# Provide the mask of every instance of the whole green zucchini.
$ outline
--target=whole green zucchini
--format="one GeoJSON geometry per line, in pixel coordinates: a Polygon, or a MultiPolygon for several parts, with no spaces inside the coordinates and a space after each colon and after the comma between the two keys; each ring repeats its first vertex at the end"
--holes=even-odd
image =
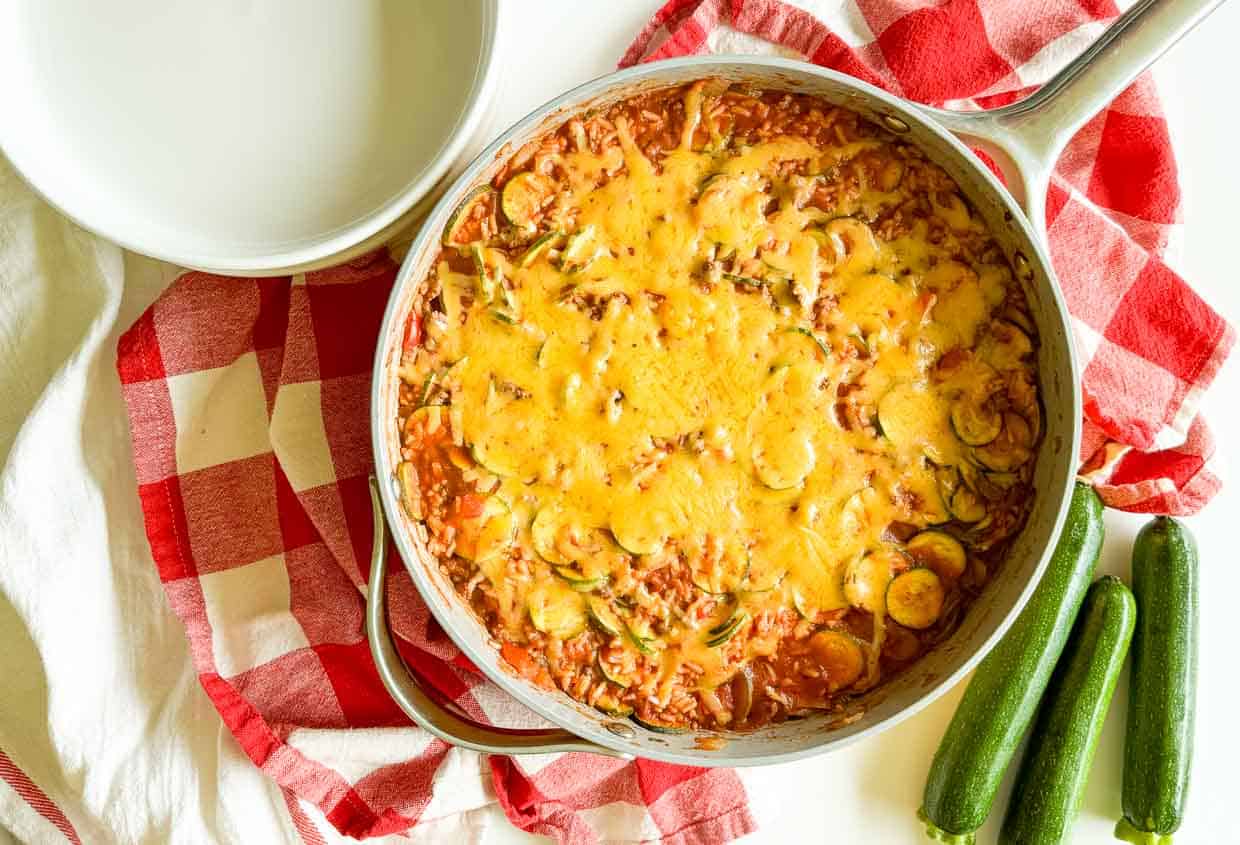
{"type": "Polygon", "coordinates": [[[1072,825],[1078,812],[1101,730],[1130,644],[1138,610],[1131,591],[1116,577],[1105,576],[1092,585],[1039,709],[1027,749],[1017,776],[999,839],[1001,845],[1059,845],[1069,841],[1072,825]]]}
{"type": "Polygon", "coordinates": [[[1042,580],[1007,634],[979,665],[942,740],[930,768],[919,817],[925,822],[927,835],[944,843],[973,843],[975,832],[985,820],[1010,760],[1032,718],[1087,591],[1103,541],[1102,504],[1093,489],[1078,482],[1073,492],[1065,526],[1042,580]]]}
{"type": "Polygon", "coordinates": [[[1134,638],[1122,794],[1123,817],[1116,826],[1116,837],[1142,845],[1167,844],[1182,821],[1192,756],[1197,653],[1198,607],[1198,557],[1193,537],[1183,525],[1172,518],[1158,517],[1143,527],[1136,538],[1132,563],[1133,588],[1140,613],[1134,638]]]}

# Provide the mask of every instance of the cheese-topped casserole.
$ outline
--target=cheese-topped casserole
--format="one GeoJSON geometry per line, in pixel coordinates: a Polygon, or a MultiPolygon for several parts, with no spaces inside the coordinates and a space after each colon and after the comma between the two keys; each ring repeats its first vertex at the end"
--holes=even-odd
{"type": "Polygon", "coordinates": [[[709,80],[643,95],[566,124],[514,154],[495,178],[467,197],[443,233],[443,250],[409,323],[400,390],[404,502],[411,516],[425,522],[431,550],[521,675],[604,710],[658,728],[750,728],[809,709],[836,708],[913,660],[949,632],[1025,517],[1040,423],[1032,322],[1004,255],[948,176],[919,151],[851,113],[806,96],[755,91],[709,80]]]}

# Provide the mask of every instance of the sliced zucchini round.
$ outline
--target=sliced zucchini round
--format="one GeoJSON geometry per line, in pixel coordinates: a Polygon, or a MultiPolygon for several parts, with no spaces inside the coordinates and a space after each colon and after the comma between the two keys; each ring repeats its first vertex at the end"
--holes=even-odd
{"type": "Polygon", "coordinates": [[[824,231],[829,238],[836,254],[836,264],[846,263],[850,267],[858,270],[872,268],[878,256],[878,243],[871,228],[863,221],[854,217],[841,217],[832,220],[825,224],[824,231]]]}
{"type": "Polygon", "coordinates": [[[489,265],[483,248],[479,242],[470,245],[470,251],[479,281],[479,295],[483,302],[489,305],[494,302],[499,291],[500,284],[498,271],[489,265]]]}
{"type": "Polygon", "coordinates": [[[621,636],[625,626],[608,600],[598,596],[588,596],[586,600],[587,611],[591,622],[603,633],[612,638],[621,636]]]}
{"type": "Polygon", "coordinates": [[[733,702],[733,724],[739,724],[745,722],[751,712],[754,695],[753,673],[749,665],[745,663],[730,680],[733,702]]]}
{"type": "Polygon", "coordinates": [[[923,385],[904,383],[894,387],[880,398],[877,407],[877,416],[882,435],[897,448],[921,447],[935,463],[943,463],[946,457],[938,451],[937,445],[947,427],[946,414],[936,394],[923,385]]]}
{"type": "Polygon", "coordinates": [[[721,274],[722,278],[728,281],[748,287],[759,288],[769,285],[771,282],[767,280],[759,278],[726,272],[721,274]]]}
{"type": "Polygon", "coordinates": [[[811,637],[808,644],[811,652],[820,665],[825,670],[830,688],[839,689],[849,687],[860,678],[865,668],[865,657],[861,644],[851,635],[842,631],[824,630],[816,633],[811,637]]]}
{"type": "Polygon", "coordinates": [[[945,591],[940,577],[931,569],[919,567],[903,573],[892,580],[887,590],[887,611],[893,620],[905,627],[919,630],[930,627],[938,620],[944,605],[945,591]]]}
{"type": "Polygon", "coordinates": [[[557,231],[550,231],[537,238],[526,250],[519,259],[518,263],[521,268],[527,268],[533,265],[542,254],[553,242],[557,238],[561,236],[561,233],[557,231]]]}
{"type": "Polygon", "coordinates": [[[587,593],[600,589],[608,583],[609,579],[607,575],[593,576],[587,576],[575,567],[566,565],[556,565],[552,567],[554,573],[563,580],[572,589],[578,592],[587,593]]]}
{"type": "Polygon", "coordinates": [[[1027,420],[1019,414],[1010,411],[1003,414],[1003,429],[995,439],[988,444],[973,448],[973,455],[980,464],[987,469],[1002,472],[1012,470],[1031,459],[1033,440],[1032,431],[1027,420]]]}
{"type": "Polygon", "coordinates": [[[547,200],[554,191],[554,186],[545,178],[535,173],[527,171],[514,176],[506,183],[502,191],[501,206],[505,218],[517,227],[527,229],[532,227],[536,218],[547,200]]]}
{"type": "Polygon", "coordinates": [[[627,718],[633,715],[634,711],[633,707],[620,701],[613,695],[605,693],[596,700],[594,706],[603,713],[616,718],[627,718]]]}
{"type": "Polygon", "coordinates": [[[442,243],[446,246],[464,246],[463,242],[458,239],[465,224],[472,218],[472,210],[481,203],[492,202],[496,191],[489,184],[479,186],[471,191],[458,206],[449,219],[442,236],[442,243]]]}
{"type": "Polygon", "coordinates": [[[661,512],[654,508],[637,507],[635,502],[629,500],[626,507],[620,507],[613,511],[610,522],[611,531],[617,543],[626,551],[634,555],[645,555],[654,553],[663,547],[666,537],[663,525],[664,521],[661,512]]]}
{"type": "Polygon", "coordinates": [[[800,326],[793,326],[785,329],[785,332],[799,334],[810,339],[821,353],[825,361],[830,359],[831,348],[828,343],[808,328],[800,326]]]}
{"type": "Polygon", "coordinates": [[[542,632],[559,639],[568,639],[582,632],[587,625],[587,616],[583,597],[563,584],[553,580],[546,580],[535,585],[527,595],[527,605],[531,620],[535,627],[542,632]]]}
{"type": "Polygon", "coordinates": [[[593,224],[584,227],[568,236],[560,258],[560,268],[562,272],[569,273],[579,272],[587,268],[599,255],[601,251],[593,224]]]}
{"type": "Polygon", "coordinates": [[[981,446],[989,443],[997,438],[1003,427],[1003,417],[989,397],[981,400],[975,396],[965,395],[952,404],[950,419],[954,433],[965,444],[971,446],[981,446]]]}
{"type": "Polygon", "coordinates": [[[508,461],[499,453],[486,447],[481,441],[470,443],[469,450],[471,455],[476,463],[495,475],[503,477],[510,477],[517,475],[517,467],[512,463],[508,461]]]}
{"type": "Polygon", "coordinates": [[[650,657],[656,653],[654,645],[658,641],[651,632],[645,630],[634,620],[629,620],[624,623],[624,633],[639,653],[650,657]]]}
{"type": "Polygon", "coordinates": [[[556,504],[548,504],[539,509],[531,525],[531,538],[535,552],[545,560],[553,564],[566,565],[570,563],[569,559],[561,554],[557,546],[558,536],[567,519],[564,510],[556,504]]]}
{"type": "Polygon", "coordinates": [[[967,555],[961,543],[955,538],[941,531],[924,531],[909,540],[905,547],[906,551],[917,563],[934,571],[945,579],[954,579],[963,574],[967,561],[967,555]]]}
{"type": "Polygon", "coordinates": [[[651,731],[664,734],[679,734],[687,732],[687,728],[669,724],[644,720],[635,715],[629,718],[638,725],[651,731]]]}
{"type": "Polygon", "coordinates": [[[966,484],[959,484],[952,495],[949,504],[952,516],[961,522],[974,523],[984,519],[987,513],[986,503],[971,489],[966,484]]]}
{"type": "Polygon", "coordinates": [[[490,560],[506,552],[515,540],[517,524],[509,505],[497,496],[490,496],[485,502],[479,516],[464,520],[456,541],[456,553],[462,557],[475,562],[490,560]]]}
{"type": "Polygon", "coordinates": [[[421,520],[424,516],[422,505],[422,498],[415,466],[409,462],[402,462],[397,467],[396,474],[400,489],[402,505],[412,519],[421,520]]]}
{"type": "Polygon", "coordinates": [[[610,683],[623,689],[629,688],[632,684],[632,680],[624,675],[615,668],[610,666],[600,658],[596,658],[596,665],[600,674],[610,683]]]}
{"type": "Polygon", "coordinates": [[[516,538],[517,528],[517,520],[508,504],[496,496],[491,496],[484,507],[481,526],[477,536],[474,561],[478,562],[487,561],[505,554],[511,547],[516,538]]]}
{"type": "Polygon", "coordinates": [[[771,591],[781,583],[788,574],[788,570],[777,566],[755,566],[751,556],[749,569],[738,593],[763,593],[771,591]]]}
{"type": "Polygon", "coordinates": [[[792,593],[792,600],[793,606],[801,617],[809,622],[816,624],[821,623],[820,614],[824,612],[817,601],[810,595],[800,589],[794,589],[792,593]]]}
{"type": "Polygon", "coordinates": [[[1009,370],[1017,367],[1032,355],[1033,345],[1028,334],[1013,323],[1006,320],[996,320],[991,325],[988,347],[990,362],[998,370],[1009,370]]]}
{"type": "Polygon", "coordinates": [[[414,410],[409,416],[405,424],[405,431],[409,432],[415,428],[420,427],[424,437],[443,436],[447,434],[448,415],[445,406],[437,405],[422,405],[414,410]]]}
{"type": "Polygon", "coordinates": [[[882,506],[878,492],[873,487],[864,487],[849,497],[842,506],[839,525],[842,533],[849,535],[859,535],[874,522],[874,518],[882,506]]]}
{"type": "Polygon", "coordinates": [[[713,648],[722,646],[734,637],[751,619],[750,615],[746,610],[734,609],[731,615],[723,622],[707,631],[705,641],[707,646],[713,648]]]}
{"type": "Polygon", "coordinates": [[[844,597],[854,606],[880,615],[884,610],[885,598],[889,584],[892,580],[893,560],[892,556],[899,553],[887,551],[876,551],[864,555],[851,562],[844,575],[844,597]]]}
{"type": "Polygon", "coordinates": [[[775,490],[786,490],[801,486],[816,464],[816,456],[813,444],[809,437],[797,432],[781,433],[776,437],[769,432],[764,433],[755,439],[751,456],[755,473],[763,485],[775,490]]]}

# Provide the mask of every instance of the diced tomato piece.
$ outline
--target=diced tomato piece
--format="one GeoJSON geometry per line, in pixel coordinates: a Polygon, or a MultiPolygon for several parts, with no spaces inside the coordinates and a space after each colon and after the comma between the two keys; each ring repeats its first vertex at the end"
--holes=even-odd
{"type": "Polygon", "coordinates": [[[473,493],[465,493],[458,497],[456,501],[455,508],[456,516],[462,519],[476,518],[482,514],[487,497],[473,493]]]}
{"type": "Polygon", "coordinates": [[[403,342],[403,351],[407,353],[412,351],[420,346],[422,338],[421,325],[421,321],[416,313],[411,313],[406,324],[403,342]]]}
{"type": "Polygon", "coordinates": [[[528,648],[504,641],[501,645],[501,656],[524,677],[533,678],[538,674],[538,667],[528,648]]]}

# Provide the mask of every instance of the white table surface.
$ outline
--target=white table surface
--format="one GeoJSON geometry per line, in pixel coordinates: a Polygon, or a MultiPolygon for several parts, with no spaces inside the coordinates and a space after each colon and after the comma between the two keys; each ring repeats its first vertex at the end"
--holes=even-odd
{"type": "MultiPolygon", "coordinates": [[[[63,730],[111,715],[93,712],[90,702],[48,700],[41,678],[0,673],[0,740],[6,723],[37,734],[18,737],[29,773],[53,792],[71,793],[85,775],[107,771],[87,784],[107,785],[109,794],[89,794],[91,806],[117,809],[105,827],[83,831],[84,841],[204,841],[202,815],[231,841],[268,842],[290,834],[279,792],[243,759],[188,670],[180,625],[170,614],[151,614],[151,605],[162,600],[142,534],[111,358],[115,340],[106,325],[128,326],[170,279],[165,270],[126,260],[123,300],[107,299],[101,322],[69,326],[32,352],[22,325],[0,327],[0,360],[36,361],[16,376],[0,369],[0,456],[27,416],[40,423],[21,433],[67,443],[69,459],[50,452],[46,465],[22,466],[1,457],[0,477],[15,488],[0,490],[0,509],[32,495],[57,507],[41,477],[70,465],[79,440],[91,451],[92,484],[72,489],[76,522],[60,537],[29,530],[49,552],[34,562],[51,590],[115,592],[115,615],[99,621],[65,654],[47,655],[49,665],[73,665],[88,685],[129,675],[162,697],[161,720],[176,721],[176,741],[155,749],[142,745],[142,725],[112,724],[113,735],[83,769],[78,759],[52,760],[44,717],[63,730]],[[53,350],[74,350],[79,329],[100,358],[87,377],[77,355],[66,364],[80,379],[48,396],[40,391],[60,362],[53,350]],[[82,394],[89,430],[59,430],[39,412],[82,394]],[[160,650],[128,655],[108,639],[124,622],[141,626],[141,645],[160,650]],[[127,809],[154,819],[145,836],[130,839],[114,834],[127,809]],[[168,785],[166,771],[191,771],[199,783],[168,785]]],[[[931,756],[961,694],[959,687],[919,714],[882,735],[832,755],[782,766],[742,771],[762,828],[748,842],[914,843],[924,841],[914,817],[931,756]]],[[[1240,63],[1233,36],[1240,31],[1240,2],[1226,6],[1164,59],[1158,70],[1186,193],[1181,259],[1174,263],[1203,295],[1235,323],[1240,323],[1240,287],[1233,279],[1234,204],[1240,181],[1233,163],[1240,122],[1232,102],[1240,63]]],[[[1217,500],[1190,523],[1202,550],[1203,601],[1197,756],[1187,819],[1177,843],[1240,843],[1240,815],[1231,804],[1240,739],[1232,714],[1238,694],[1229,607],[1232,548],[1227,519],[1240,516],[1240,478],[1234,478],[1217,500]]],[[[512,0],[506,4],[504,89],[490,120],[495,132],[570,86],[607,72],[662,0],[512,0]]],[[[1123,678],[1098,752],[1075,842],[1107,842],[1118,808],[1126,682],[1123,678]]],[[[1211,392],[1209,409],[1215,430],[1240,450],[1240,364],[1231,363],[1211,392]]],[[[1110,513],[1102,570],[1126,576],[1131,539],[1145,519],[1110,513]]],[[[11,608],[0,601],[0,667],[39,663],[11,608]]],[[[488,842],[528,841],[492,806],[470,825],[488,842]]],[[[52,297],[98,296],[107,286],[54,278],[52,297]]],[[[0,294],[39,303],[28,280],[17,279],[14,289],[0,294]]],[[[979,840],[993,843],[1006,792],[979,840]]],[[[48,319],[45,312],[29,309],[30,323],[48,319]]],[[[74,749],[73,737],[54,737],[74,749]]]]}
{"type": "MultiPolygon", "coordinates": [[[[1162,59],[1156,72],[1181,170],[1186,220],[1178,259],[1171,262],[1233,324],[1240,323],[1240,287],[1235,278],[1235,203],[1240,187],[1235,151],[1240,137],[1240,113],[1231,104],[1240,64],[1234,38],[1240,31],[1240,2],[1224,6],[1162,59]]],[[[758,806],[761,830],[743,841],[757,843],[821,841],[892,843],[925,841],[914,818],[933,751],[963,691],[963,683],[923,712],[878,737],[823,757],[741,773],[758,806]]],[[[1175,840],[1182,845],[1240,843],[1240,815],[1232,803],[1240,741],[1233,714],[1239,692],[1229,606],[1234,521],[1240,516],[1240,479],[1235,478],[1208,508],[1189,522],[1202,555],[1202,632],[1196,756],[1187,818],[1175,840]]],[[[524,49],[513,63],[495,113],[496,126],[504,126],[571,86],[611,70],[631,38],[662,0],[639,0],[586,4],[573,0],[539,0],[537,14],[508,16],[507,44],[539,45],[546,20],[555,21],[556,49],[524,49]]],[[[1127,673],[1117,691],[1096,757],[1074,841],[1083,843],[1108,842],[1118,813],[1127,673]]],[[[1231,455],[1240,454],[1234,432],[1240,431],[1240,366],[1234,359],[1223,371],[1207,400],[1214,431],[1231,434],[1231,455]]],[[[1146,518],[1109,512],[1105,547],[1099,570],[1128,578],[1131,540],[1146,518]]],[[[994,843],[1008,792],[1006,785],[978,841],[994,843]]],[[[488,841],[510,842],[538,840],[499,824],[489,827],[488,841]]]]}

